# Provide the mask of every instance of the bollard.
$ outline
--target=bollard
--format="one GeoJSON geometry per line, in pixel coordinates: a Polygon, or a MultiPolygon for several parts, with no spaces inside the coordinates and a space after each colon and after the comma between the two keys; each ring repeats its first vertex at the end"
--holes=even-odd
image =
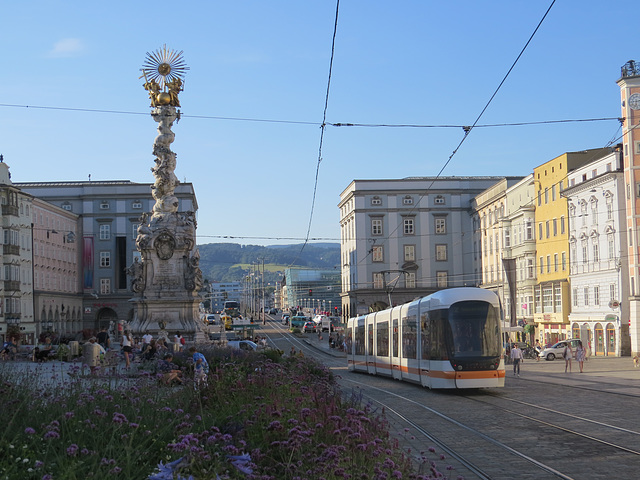
{"type": "Polygon", "coordinates": [[[72,358],[75,357],[79,356],[79,342],[77,341],[70,341],[69,344],[69,354],[72,358]]]}
{"type": "Polygon", "coordinates": [[[83,357],[83,364],[94,368],[100,366],[100,349],[99,345],[88,342],[83,345],[82,355],[83,357]]]}

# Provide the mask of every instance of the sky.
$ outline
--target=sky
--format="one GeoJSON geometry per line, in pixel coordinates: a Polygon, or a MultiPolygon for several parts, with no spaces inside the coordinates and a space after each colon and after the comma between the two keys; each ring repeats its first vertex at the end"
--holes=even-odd
{"type": "Polygon", "coordinates": [[[336,0],[137,2],[115,0],[106,2],[32,0],[28,2],[4,2],[0,7],[2,74],[0,78],[0,150],[15,182],[125,180],[152,184],[153,146],[157,125],[150,116],[148,96],[139,78],[146,54],[164,47],[182,52],[189,69],[180,98],[182,118],[174,127],[177,178],[194,184],[199,207],[197,244],[228,242],[263,245],[339,240],[339,195],[355,179],[392,179],[421,176],[449,176],[503,175],[526,176],[533,168],[564,153],[602,147],[620,140],[620,93],[617,84],[621,66],[631,59],[640,60],[640,47],[625,2],[557,0],[517,62],[516,61],[553,0],[432,1],[428,0],[340,0],[321,159],[319,153],[336,15],[336,0]],[[477,125],[488,125],[598,119],[610,120],[475,127],[456,151],[465,134],[461,126],[472,125],[487,106],[477,125]],[[445,126],[453,127],[336,127],[335,123],[445,126]],[[490,103],[489,101],[515,61],[515,65],[490,103]]]}

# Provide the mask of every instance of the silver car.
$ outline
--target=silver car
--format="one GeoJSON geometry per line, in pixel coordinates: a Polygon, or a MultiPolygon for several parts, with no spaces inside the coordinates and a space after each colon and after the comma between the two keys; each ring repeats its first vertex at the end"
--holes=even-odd
{"type": "Polygon", "coordinates": [[[568,343],[570,344],[573,352],[572,358],[575,359],[576,350],[580,339],[568,339],[559,342],[549,347],[544,348],[540,354],[540,357],[550,361],[556,358],[564,358],[563,356],[568,343]]]}

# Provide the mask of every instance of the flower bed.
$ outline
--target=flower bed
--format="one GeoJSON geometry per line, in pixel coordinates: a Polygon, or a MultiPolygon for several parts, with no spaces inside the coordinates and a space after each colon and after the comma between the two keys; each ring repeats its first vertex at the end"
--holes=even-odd
{"type": "MultiPolygon", "coordinates": [[[[0,369],[0,400],[3,406],[3,429],[0,433],[0,478],[51,480],[66,479],[220,479],[246,478],[268,480],[433,478],[415,474],[416,468],[398,446],[398,441],[389,435],[387,422],[383,415],[353,398],[344,398],[330,372],[310,358],[281,358],[276,354],[249,353],[218,349],[204,351],[211,368],[206,388],[160,386],[157,376],[143,372],[135,379],[62,379],[59,388],[43,390],[35,383],[15,378],[15,370],[0,369]]],[[[178,356],[175,361],[187,370],[188,358],[178,356]]]]}

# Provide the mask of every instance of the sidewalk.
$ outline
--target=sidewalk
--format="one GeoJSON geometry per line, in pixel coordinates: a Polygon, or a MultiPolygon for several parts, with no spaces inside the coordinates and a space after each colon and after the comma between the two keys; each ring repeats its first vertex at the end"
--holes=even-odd
{"type": "Polygon", "coordinates": [[[331,348],[329,344],[329,332],[322,332],[322,340],[319,340],[318,333],[310,333],[300,334],[300,338],[306,343],[316,349],[323,352],[331,355],[338,358],[346,358],[346,354],[338,348],[331,348]]]}
{"type": "Polygon", "coordinates": [[[505,365],[507,386],[521,380],[531,380],[558,385],[569,384],[573,386],[581,386],[603,390],[640,394],[640,367],[634,367],[632,357],[590,357],[584,364],[583,374],[579,370],[579,366],[576,361],[572,361],[572,371],[565,373],[565,361],[561,359],[552,361],[527,359],[521,365],[519,378],[513,376],[513,364],[505,365]]]}

